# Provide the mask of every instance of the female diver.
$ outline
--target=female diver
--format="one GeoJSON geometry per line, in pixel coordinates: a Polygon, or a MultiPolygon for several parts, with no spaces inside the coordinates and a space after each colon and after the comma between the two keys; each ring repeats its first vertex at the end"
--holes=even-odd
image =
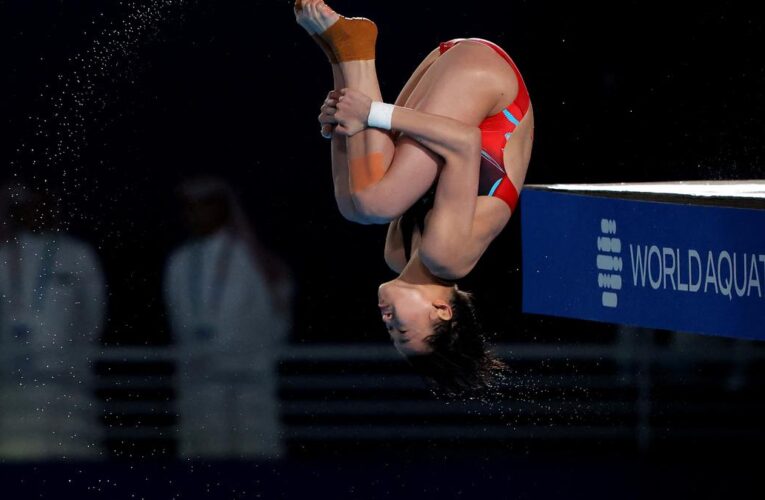
{"type": "Polygon", "coordinates": [[[334,88],[325,99],[319,119],[324,137],[331,137],[332,168],[336,200],[341,214],[348,220],[364,224],[389,223],[384,260],[400,276],[379,286],[378,297],[382,318],[396,348],[437,392],[455,395],[489,386],[504,366],[489,352],[469,294],[458,289],[454,281],[465,276],[512,217],[524,179],[532,150],[534,114],[523,79],[510,57],[499,46],[482,39],[461,39],[443,43],[422,61],[400,93],[395,106],[383,103],[375,68],[376,25],[368,19],[341,17],[321,0],[297,0],[295,7],[296,20],[323,49],[332,65],[334,88]]]}

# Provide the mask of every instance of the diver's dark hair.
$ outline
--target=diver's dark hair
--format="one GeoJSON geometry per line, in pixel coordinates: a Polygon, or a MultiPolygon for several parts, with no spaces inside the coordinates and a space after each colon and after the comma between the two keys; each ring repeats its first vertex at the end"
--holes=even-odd
{"type": "Polygon", "coordinates": [[[452,318],[434,325],[433,333],[425,339],[432,349],[431,353],[408,356],[407,361],[425,380],[437,396],[453,397],[468,396],[482,393],[489,389],[494,388],[506,372],[506,365],[495,356],[489,350],[484,332],[475,307],[472,295],[455,287],[450,303],[452,311],[452,318]]]}

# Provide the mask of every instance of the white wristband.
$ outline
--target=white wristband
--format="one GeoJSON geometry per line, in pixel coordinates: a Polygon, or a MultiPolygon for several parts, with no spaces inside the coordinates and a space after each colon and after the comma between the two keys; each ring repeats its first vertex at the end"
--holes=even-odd
{"type": "Polygon", "coordinates": [[[382,102],[374,101],[371,105],[367,121],[369,127],[377,128],[387,130],[391,130],[392,116],[395,106],[391,104],[387,104],[382,102]]]}

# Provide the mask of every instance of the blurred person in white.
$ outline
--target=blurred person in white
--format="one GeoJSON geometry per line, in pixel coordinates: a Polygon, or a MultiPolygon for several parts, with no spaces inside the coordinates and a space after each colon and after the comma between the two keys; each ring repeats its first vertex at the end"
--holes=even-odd
{"type": "Polygon", "coordinates": [[[277,362],[291,325],[292,278],[284,263],[260,244],[231,186],[220,178],[198,177],[183,182],[177,189],[190,238],[171,254],[165,269],[165,298],[171,329],[180,353],[179,365],[180,454],[187,458],[240,457],[259,458],[277,458],[283,453],[277,394],[277,362]]]}
{"type": "Polygon", "coordinates": [[[64,232],[56,223],[57,210],[52,197],[42,192],[34,192],[18,182],[2,186],[0,194],[0,457],[12,459],[85,458],[99,455],[101,451],[101,436],[93,387],[92,356],[100,337],[105,318],[106,302],[104,278],[96,252],[90,245],[64,232]]]}

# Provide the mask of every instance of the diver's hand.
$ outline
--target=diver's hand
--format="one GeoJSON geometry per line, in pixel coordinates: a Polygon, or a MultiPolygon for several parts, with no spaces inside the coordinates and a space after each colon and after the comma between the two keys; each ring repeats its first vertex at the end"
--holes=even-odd
{"type": "Polygon", "coordinates": [[[334,90],[329,92],[324,102],[321,107],[318,119],[321,125],[321,135],[327,139],[331,139],[337,124],[335,117],[337,110],[336,106],[337,106],[338,99],[341,95],[339,91],[334,90]]]}
{"type": "Polygon", "coordinates": [[[359,132],[363,131],[367,126],[367,121],[372,101],[372,99],[360,91],[345,88],[339,91],[335,108],[334,118],[337,124],[336,131],[347,136],[352,136],[359,132]]]}

